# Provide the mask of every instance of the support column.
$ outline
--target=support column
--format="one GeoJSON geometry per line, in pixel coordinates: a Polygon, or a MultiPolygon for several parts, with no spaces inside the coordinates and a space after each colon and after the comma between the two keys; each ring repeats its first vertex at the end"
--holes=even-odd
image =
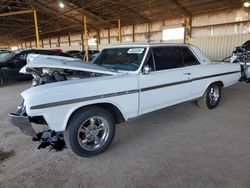
{"type": "Polygon", "coordinates": [[[121,20],[122,19],[118,18],[118,37],[119,43],[122,43],[121,32],[121,20]]]}
{"type": "Polygon", "coordinates": [[[100,30],[98,30],[97,33],[96,44],[97,42],[97,50],[99,50],[100,40],[100,30]]]}
{"type": "Polygon", "coordinates": [[[185,16],[184,20],[185,26],[185,34],[184,43],[189,42],[189,40],[192,36],[192,17],[191,15],[189,16],[185,16]]]}
{"type": "Polygon", "coordinates": [[[70,47],[71,45],[71,38],[69,33],[68,35],[68,41],[70,47]]]}
{"type": "Polygon", "coordinates": [[[36,47],[39,48],[40,48],[39,32],[38,27],[37,14],[35,9],[33,13],[34,15],[34,21],[35,25],[36,39],[36,47]]]}
{"type": "Polygon", "coordinates": [[[108,29],[108,44],[110,44],[110,29],[108,29]]]}
{"type": "Polygon", "coordinates": [[[84,31],[84,43],[85,55],[86,59],[85,57],[87,64],[89,62],[89,58],[88,47],[88,38],[87,23],[87,19],[85,14],[83,17],[84,31]]]}
{"type": "Polygon", "coordinates": [[[58,42],[58,46],[60,49],[60,37],[59,36],[57,38],[58,42]]]}
{"type": "Polygon", "coordinates": [[[132,28],[132,41],[134,44],[135,40],[135,25],[133,23],[132,28]]]}
{"type": "Polygon", "coordinates": [[[52,47],[51,40],[51,38],[49,38],[49,43],[50,49],[52,47]]]}

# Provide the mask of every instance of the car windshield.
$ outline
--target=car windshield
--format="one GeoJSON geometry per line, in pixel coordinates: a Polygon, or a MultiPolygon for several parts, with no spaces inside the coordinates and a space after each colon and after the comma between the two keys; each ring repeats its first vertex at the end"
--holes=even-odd
{"type": "Polygon", "coordinates": [[[4,58],[5,57],[11,53],[12,52],[7,51],[5,52],[0,52],[0,59],[4,58]]]}
{"type": "Polygon", "coordinates": [[[4,62],[9,60],[17,54],[16,52],[3,52],[5,53],[1,53],[0,56],[0,62],[4,62]]]}
{"type": "Polygon", "coordinates": [[[136,48],[135,47],[131,48],[121,48],[105,49],[94,59],[92,63],[102,66],[106,68],[114,70],[131,71],[135,71],[140,67],[141,63],[146,51],[146,48],[140,47],[136,48]]]}

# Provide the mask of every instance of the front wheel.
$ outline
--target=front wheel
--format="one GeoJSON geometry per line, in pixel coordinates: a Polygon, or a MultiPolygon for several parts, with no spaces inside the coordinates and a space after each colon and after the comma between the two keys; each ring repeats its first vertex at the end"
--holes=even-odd
{"type": "Polygon", "coordinates": [[[114,120],[112,116],[109,112],[102,108],[95,106],[97,107],[84,108],[75,113],[71,118],[64,133],[64,137],[67,145],[76,155],[83,157],[90,157],[99,154],[103,152],[108,148],[112,141],[114,137],[115,131],[115,125],[114,120]]]}
{"type": "Polygon", "coordinates": [[[199,106],[204,108],[213,109],[217,107],[220,101],[221,95],[221,85],[217,83],[214,83],[209,86],[204,94],[201,98],[197,100],[199,106]]]}

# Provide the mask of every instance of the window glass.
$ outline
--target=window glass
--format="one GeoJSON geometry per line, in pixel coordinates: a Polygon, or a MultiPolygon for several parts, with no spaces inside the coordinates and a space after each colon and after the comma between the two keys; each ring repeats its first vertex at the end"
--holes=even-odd
{"type": "Polygon", "coordinates": [[[17,57],[16,59],[21,61],[22,62],[26,62],[27,54],[28,53],[20,53],[17,57]]]}
{"type": "Polygon", "coordinates": [[[146,48],[140,47],[136,48],[134,47],[132,48],[119,48],[105,49],[96,57],[92,63],[102,66],[108,69],[118,70],[127,71],[136,71],[139,67],[146,51],[146,48]]]}
{"type": "Polygon", "coordinates": [[[183,67],[183,62],[182,55],[180,49],[181,48],[175,47],[161,47],[157,48],[153,48],[154,59],[155,61],[156,70],[161,70],[172,69],[176,68],[183,67]]]}
{"type": "Polygon", "coordinates": [[[150,56],[148,57],[146,63],[144,64],[150,66],[152,70],[155,70],[155,66],[154,65],[152,52],[150,52],[150,56]]]}
{"type": "Polygon", "coordinates": [[[191,51],[186,47],[183,47],[181,48],[183,57],[184,65],[185,66],[199,65],[200,64],[199,62],[195,57],[191,51]]]}

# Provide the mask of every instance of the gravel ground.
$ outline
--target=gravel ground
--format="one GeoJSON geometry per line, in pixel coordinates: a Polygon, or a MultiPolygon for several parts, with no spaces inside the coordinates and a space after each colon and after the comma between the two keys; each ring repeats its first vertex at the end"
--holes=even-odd
{"type": "Polygon", "coordinates": [[[38,143],[32,142],[30,137],[25,136],[16,128],[10,125],[8,121],[7,112],[16,112],[16,106],[21,101],[19,93],[30,86],[30,82],[18,82],[0,88],[0,128],[0,187],[71,187],[116,187],[172,187],[188,188],[233,187],[237,188],[250,187],[250,102],[250,84],[240,83],[230,88],[224,89],[221,104],[214,110],[210,111],[199,108],[193,103],[186,103],[148,114],[132,121],[118,125],[115,138],[110,148],[104,154],[91,158],[79,158],[66,149],[60,152],[51,151],[47,149],[37,150],[38,143]]]}

